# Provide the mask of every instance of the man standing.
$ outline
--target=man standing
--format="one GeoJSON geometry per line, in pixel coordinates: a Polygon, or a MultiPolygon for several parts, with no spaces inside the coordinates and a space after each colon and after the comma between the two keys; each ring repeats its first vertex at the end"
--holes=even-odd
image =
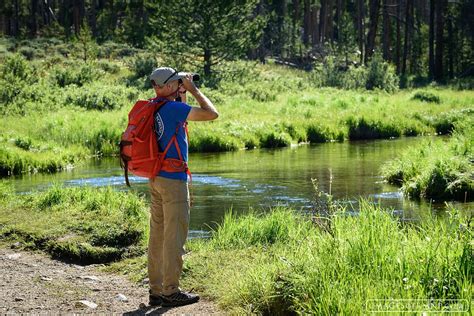
{"type": "Polygon", "coordinates": [[[168,101],[155,114],[155,129],[159,146],[162,152],[169,147],[165,157],[182,161],[186,169],[173,172],[161,170],[156,177],[150,180],[151,204],[150,233],[148,251],[148,271],[150,288],[149,305],[177,306],[195,303],[200,299],[198,295],[182,291],[179,287],[179,280],[183,265],[184,245],[187,238],[189,222],[190,198],[187,177],[188,142],[186,130],[186,121],[204,121],[213,120],[218,117],[218,112],[212,103],[193,83],[191,74],[178,72],[168,67],[161,67],[154,70],[150,76],[151,83],[156,93],[157,99],[168,101]],[[186,104],[186,91],[190,92],[197,101],[200,107],[193,107],[186,104]],[[182,102],[174,101],[180,96],[182,102]]]}

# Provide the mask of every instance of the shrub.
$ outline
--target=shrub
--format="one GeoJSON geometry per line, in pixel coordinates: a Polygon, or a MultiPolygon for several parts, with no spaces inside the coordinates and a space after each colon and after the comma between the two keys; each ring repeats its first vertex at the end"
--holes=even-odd
{"type": "Polygon", "coordinates": [[[413,95],[412,99],[430,103],[434,103],[438,104],[441,102],[440,97],[432,93],[424,91],[418,91],[413,95]]]}
{"type": "Polygon", "coordinates": [[[23,47],[19,49],[18,52],[28,60],[33,60],[36,56],[36,51],[34,48],[28,47],[23,47]]]}
{"type": "Polygon", "coordinates": [[[370,61],[368,65],[368,69],[366,81],[365,85],[368,90],[372,90],[377,88],[389,92],[393,92],[398,90],[399,84],[398,77],[393,67],[383,60],[382,56],[379,54],[375,54],[370,61]]]}
{"type": "Polygon", "coordinates": [[[87,86],[87,88],[79,88],[73,87],[67,91],[65,101],[65,105],[69,105],[69,104],[81,107],[90,110],[111,110],[120,108],[126,105],[130,105],[130,102],[134,101],[138,95],[138,91],[134,88],[125,88],[118,86],[106,86],[98,83],[96,84],[87,86]]]}
{"type": "Polygon", "coordinates": [[[134,58],[131,62],[129,67],[133,74],[134,79],[135,78],[139,78],[148,77],[157,65],[157,61],[156,60],[153,56],[149,55],[139,55],[138,57],[134,58]]]}
{"type": "Polygon", "coordinates": [[[322,83],[323,86],[336,87],[341,87],[343,86],[344,76],[343,72],[339,70],[334,57],[330,56],[325,59],[325,60],[322,67],[322,71],[321,75],[322,83]]]}
{"type": "Polygon", "coordinates": [[[104,71],[111,74],[115,74],[119,73],[120,69],[120,66],[115,63],[106,61],[99,61],[98,64],[99,67],[104,71]]]}
{"type": "Polygon", "coordinates": [[[12,78],[19,79],[23,81],[31,82],[31,78],[34,82],[34,69],[30,65],[25,58],[18,54],[13,54],[15,55],[10,55],[6,57],[2,64],[0,68],[0,78],[8,80],[12,78]]]}
{"type": "Polygon", "coordinates": [[[87,83],[91,82],[96,79],[101,75],[101,71],[95,67],[95,65],[91,63],[79,63],[79,65],[62,65],[55,67],[51,73],[51,77],[54,82],[61,87],[64,87],[69,85],[74,84],[80,87],[87,83]]]}
{"type": "Polygon", "coordinates": [[[366,88],[365,84],[367,79],[368,71],[367,67],[363,66],[357,67],[350,66],[348,70],[345,74],[343,80],[343,88],[346,89],[364,89],[366,88]]]}

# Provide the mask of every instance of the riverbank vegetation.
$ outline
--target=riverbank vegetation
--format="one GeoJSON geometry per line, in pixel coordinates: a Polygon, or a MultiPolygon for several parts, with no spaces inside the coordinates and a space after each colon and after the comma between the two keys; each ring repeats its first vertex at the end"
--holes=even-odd
{"type": "MultiPolygon", "coordinates": [[[[423,306],[425,311],[447,310],[452,299],[462,300],[466,311],[472,298],[473,248],[472,222],[451,208],[448,218],[429,217],[418,223],[400,223],[394,214],[366,201],[362,201],[359,215],[350,216],[342,209],[329,208],[330,212],[322,218],[320,210],[311,215],[304,215],[288,209],[279,208],[260,214],[254,211],[239,217],[229,213],[208,239],[193,239],[188,242],[188,253],[185,260],[183,287],[194,287],[196,291],[217,302],[224,310],[237,313],[282,314],[292,313],[329,314],[339,313],[358,314],[369,312],[366,305],[373,299],[434,299],[441,303],[423,306]]],[[[133,193],[120,193],[110,189],[53,187],[44,192],[36,192],[20,197],[14,195],[12,187],[4,182],[0,185],[0,200],[5,207],[1,208],[0,224],[2,241],[9,243],[18,242],[27,249],[40,249],[56,257],[81,263],[116,262],[106,266],[104,270],[121,273],[140,283],[146,276],[146,258],[147,214],[140,198],[133,193]]]]}
{"type": "MultiPolygon", "coordinates": [[[[215,68],[219,76],[205,79],[201,88],[216,104],[221,114],[219,121],[190,125],[191,135],[190,152],[225,151],[259,147],[284,147],[293,143],[339,141],[450,133],[455,122],[473,114],[474,92],[454,86],[448,88],[435,86],[396,92],[398,85],[392,68],[381,59],[373,58],[368,66],[342,72],[329,62],[309,72],[274,64],[271,60],[266,64],[249,61],[225,62],[215,68]],[[376,90],[366,90],[369,79],[372,86],[376,90]]],[[[146,78],[154,67],[163,62],[162,58],[125,45],[106,44],[98,48],[95,57],[84,61],[81,57],[81,45],[50,39],[40,39],[30,42],[2,39],[3,53],[0,80],[2,87],[0,110],[4,119],[0,131],[0,175],[11,175],[29,172],[52,172],[72,167],[86,157],[96,155],[116,155],[119,138],[126,125],[127,113],[136,99],[154,97],[146,78]]]]}
{"type": "Polygon", "coordinates": [[[59,259],[70,260],[84,264],[93,263],[107,262],[141,254],[146,244],[147,212],[142,198],[133,193],[118,192],[110,188],[95,188],[91,187],[69,188],[54,186],[43,192],[36,192],[19,196],[14,194],[13,188],[3,181],[0,185],[0,201],[3,205],[0,209],[0,238],[11,243],[18,242],[26,249],[37,249],[42,250],[59,259]]]}
{"type": "Polygon", "coordinates": [[[388,182],[399,185],[406,195],[417,198],[425,198],[437,200],[455,199],[461,201],[469,201],[474,199],[474,120],[465,117],[466,122],[458,122],[452,136],[447,139],[427,140],[414,147],[409,148],[398,157],[384,165],[382,172],[388,182]]]}

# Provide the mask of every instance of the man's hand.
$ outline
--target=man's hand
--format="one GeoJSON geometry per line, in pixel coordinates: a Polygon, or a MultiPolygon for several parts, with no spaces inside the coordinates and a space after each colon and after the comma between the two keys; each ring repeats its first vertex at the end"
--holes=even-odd
{"type": "Polygon", "coordinates": [[[184,88],[191,93],[198,103],[200,107],[193,107],[188,115],[187,120],[194,121],[205,121],[212,120],[216,119],[219,115],[216,109],[212,103],[196,86],[192,80],[192,74],[187,74],[186,77],[182,78],[184,88]]]}
{"type": "Polygon", "coordinates": [[[197,89],[197,88],[192,79],[193,75],[188,73],[185,77],[182,78],[183,86],[185,89],[193,94],[197,89]]]}

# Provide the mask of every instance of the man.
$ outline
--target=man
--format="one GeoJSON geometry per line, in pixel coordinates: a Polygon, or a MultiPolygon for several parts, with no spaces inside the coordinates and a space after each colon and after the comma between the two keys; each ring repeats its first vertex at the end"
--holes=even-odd
{"type": "MultiPolygon", "coordinates": [[[[155,178],[150,180],[151,204],[150,232],[148,252],[148,269],[150,289],[149,305],[177,306],[195,303],[200,299],[198,295],[182,291],[179,287],[179,280],[183,265],[184,245],[187,238],[189,222],[190,200],[186,170],[175,172],[160,171],[155,178]]],[[[218,112],[212,103],[193,83],[191,74],[178,72],[168,67],[160,67],[151,72],[150,79],[158,100],[167,100],[167,103],[160,108],[155,115],[155,130],[157,134],[158,144],[162,151],[171,143],[165,157],[184,161],[184,165],[187,166],[188,148],[188,142],[186,130],[186,121],[204,121],[213,120],[218,117],[218,112]],[[190,92],[197,101],[200,107],[192,107],[186,104],[186,91],[190,92]],[[180,95],[182,102],[175,101],[180,95]]]]}

